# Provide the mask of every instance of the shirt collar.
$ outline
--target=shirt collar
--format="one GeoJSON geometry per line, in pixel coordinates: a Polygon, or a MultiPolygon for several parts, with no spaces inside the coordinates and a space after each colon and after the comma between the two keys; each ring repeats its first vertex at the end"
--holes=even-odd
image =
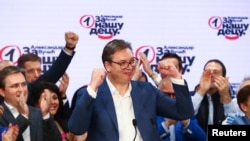
{"type": "Polygon", "coordinates": [[[17,109],[11,105],[9,104],[5,101],[4,102],[9,109],[11,113],[12,113],[15,118],[19,115],[19,113],[17,109]]]}
{"type": "MultiPolygon", "coordinates": [[[[117,94],[118,94],[118,91],[117,90],[108,78],[107,76],[106,78],[107,84],[109,88],[112,95],[117,94]]],[[[126,96],[130,96],[130,95],[132,88],[131,83],[129,83],[129,87],[127,91],[124,96],[125,97],[126,96]]]]}

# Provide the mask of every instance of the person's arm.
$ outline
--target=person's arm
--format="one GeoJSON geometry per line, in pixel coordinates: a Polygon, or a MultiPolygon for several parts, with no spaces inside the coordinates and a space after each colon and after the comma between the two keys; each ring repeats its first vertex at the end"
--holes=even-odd
{"type": "Polygon", "coordinates": [[[61,78],[60,83],[58,87],[59,87],[59,89],[63,103],[64,107],[67,102],[68,101],[66,92],[69,84],[69,77],[67,73],[65,72],[63,76],[61,78]]]}
{"type": "Polygon", "coordinates": [[[232,114],[240,113],[240,110],[239,112],[238,107],[237,100],[231,100],[229,103],[225,104],[223,104],[224,112],[224,113],[226,116],[232,114]]]}
{"type": "Polygon", "coordinates": [[[93,110],[94,98],[88,93],[87,88],[83,88],[76,92],[77,95],[80,95],[80,97],[75,104],[75,105],[72,112],[70,119],[68,121],[68,125],[69,131],[76,135],[81,135],[87,131],[90,125],[92,110],[93,110]],[[84,120],[82,120],[82,117],[84,117],[84,120]]]}
{"type": "Polygon", "coordinates": [[[2,141],[16,141],[17,139],[18,134],[19,130],[18,126],[17,125],[13,125],[10,123],[7,129],[7,131],[4,131],[2,134],[2,141]]]}
{"type": "Polygon", "coordinates": [[[172,84],[175,94],[176,99],[172,99],[168,96],[156,88],[158,92],[157,93],[157,98],[158,100],[156,104],[157,104],[157,115],[159,115],[173,119],[180,120],[188,119],[189,118],[193,116],[194,114],[193,104],[192,103],[191,96],[189,93],[188,87],[185,83],[185,85],[183,85],[172,83],[172,84]]]}
{"type": "Polygon", "coordinates": [[[200,80],[200,83],[195,87],[194,94],[192,94],[192,101],[194,109],[195,115],[198,113],[198,110],[200,106],[201,102],[209,89],[211,85],[211,72],[206,70],[205,69],[202,73],[200,80]]]}
{"type": "Polygon", "coordinates": [[[152,71],[149,75],[151,79],[152,79],[156,86],[158,86],[160,82],[162,79],[161,78],[156,72],[152,71]]]}
{"type": "Polygon", "coordinates": [[[200,95],[199,93],[195,92],[195,94],[191,96],[192,101],[194,110],[194,112],[195,116],[198,112],[198,110],[200,106],[202,100],[204,96],[200,95]]]}
{"type": "Polygon", "coordinates": [[[80,97],[75,104],[75,106],[73,110],[70,118],[68,122],[69,131],[76,135],[81,135],[87,131],[90,125],[92,119],[91,115],[94,107],[93,108],[95,97],[96,99],[98,89],[99,87],[103,82],[103,81],[106,77],[106,71],[103,69],[94,69],[92,73],[91,79],[89,84],[87,87],[87,88],[80,89],[77,93],[77,95],[80,95],[80,97]],[[82,120],[82,117],[84,117],[84,120],[82,120]]]}
{"type": "Polygon", "coordinates": [[[141,64],[142,62],[143,68],[143,69],[151,79],[152,79],[156,86],[158,86],[161,80],[161,77],[155,72],[151,69],[149,62],[145,54],[141,52],[139,53],[140,59],[141,64]]]}
{"type": "Polygon", "coordinates": [[[48,119],[44,119],[43,122],[43,132],[44,140],[47,141],[62,141],[62,138],[60,133],[52,116],[51,115],[48,119]]]}
{"type": "Polygon", "coordinates": [[[161,139],[164,139],[169,138],[170,134],[169,126],[166,126],[165,119],[163,117],[159,116],[157,116],[156,119],[157,126],[157,130],[161,139]]]}
{"type": "Polygon", "coordinates": [[[17,117],[15,117],[16,119],[16,123],[18,124],[19,128],[19,133],[23,133],[29,125],[30,124],[28,120],[29,120],[29,117],[31,113],[30,114],[30,110],[29,107],[25,101],[26,101],[26,97],[23,95],[21,95],[18,100],[18,104],[16,108],[17,108],[18,113],[19,113],[17,117]]]}
{"type": "Polygon", "coordinates": [[[225,104],[227,104],[231,102],[230,87],[229,78],[227,77],[219,76],[215,78],[215,82],[214,84],[215,86],[218,90],[220,97],[220,103],[225,104]]]}
{"type": "Polygon", "coordinates": [[[196,119],[191,119],[193,118],[189,119],[184,121],[182,121],[182,127],[181,134],[183,134],[184,138],[186,139],[184,140],[200,141],[205,141],[206,139],[206,134],[204,130],[200,127],[196,119]]]}
{"type": "Polygon", "coordinates": [[[56,60],[52,65],[48,71],[47,71],[37,79],[34,83],[34,85],[39,82],[42,81],[46,81],[50,82],[55,83],[62,77],[69,65],[75,53],[75,51],[74,50],[78,41],[78,35],[72,32],[66,32],[65,35],[66,45],[64,49],[61,52],[56,60]]]}

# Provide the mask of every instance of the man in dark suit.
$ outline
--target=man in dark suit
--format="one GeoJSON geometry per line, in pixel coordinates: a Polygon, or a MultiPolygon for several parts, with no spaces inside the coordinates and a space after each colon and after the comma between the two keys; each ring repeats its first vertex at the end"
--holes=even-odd
{"type": "MultiPolygon", "coordinates": [[[[58,82],[60,78],[64,76],[65,72],[74,56],[75,52],[74,50],[79,39],[78,35],[76,33],[72,32],[66,32],[65,35],[66,46],[65,47],[61,52],[58,57],[52,65],[49,70],[42,74],[41,69],[41,58],[36,54],[28,53],[30,54],[24,54],[18,58],[17,66],[23,69],[25,77],[28,83],[29,96],[28,97],[28,105],[31,101],[32,91],[32,89],[38,82],[43,81],[47,81],[53,83],[54,83],[58,82]]],[[[0,64],[1,69],[7,66],[14,65],[14,64],[5,60],[6,61],[1,61],[0,64]]],[[[64,91],[62,96],[65,100],[66,98],[66,92],[64,91]]],[[[0,104],[3,101],[1,97],[0,98],[0,104]]],[[[65,105],[68,106],[70,105],[65,105]]]]}
{"type": "Polygon", "coordinates": [[[161,73],[168,75],[171,79],[173,83],[173,87],[176,93],[176,101],[170,98],[164,94],[151,84],[146,82],[136,81],[131,80],[138,62],[138,59],[134,57],[130,43],[123,40],[118,40],[116,39],[111,41],[104,47],[102,57],[103,64],[106,70],[102,69],[94,69],[92,73],[91,80],[87,88],[83,88],[77,92],[81,95],[77,101],[69,122],[69,129],[73,134],[80,135],[87,132],[87,141],[96,141],[100,140],[105,141],[133,140],[140,141],[153,141],[160,140],[154,120],[157,114],[169,118],[180,120],[187,119],[193,116],[194,112],[192,103],[186,83],[176,68],[172,63],[164,62],[159,62],[158,69],[161,73]]]}
{"type": "MultiPolygon", "coordinates": [[[[28,103],[30,103],[30,96],[32,96],[32,89],[38,82],[43,81],[47,81],[53,83],[54,83],[58,82],[61,77],[63,76],[71,61],[75,53],[75,51],[74,50],[79,39],[78,35],[76,33],[72,32],[66,32],[65,35],[66,46],[65,47],[61,52],[58,57],[52,65],[49,70],[42,74],[41,69],[41,62],[40,57],[35,54],[29,53],[31,54],[24,54],[18,58],[18,62],[17,66],[23,69],[26,80],[29,82],[28,86],[29,92],[28,103]]],[[[66,95],[65,95],[61,97],[66,97],[66,95]]]]}
{"type": "Polygon", "coordinates": [[[24,76],[22,72],[18,67],[14,66],[8,66],[3,69],[0,73],[0,94],[4,97],[4,101],[2,104],[4,110],[3,114],[0,118],[0,127],[6,127],[10,124],[18,125],[19,129],[19,133],[16,141],[22,141],[26,140],[35,141],[45,141],[49,140],[54,141],[61,141],[61,136],[58,130],[52,117],[49,113],[49,109],[50,101],[48,96],[43,98],[40,106],[41,110],[35,108],[26,104],[28,93],[27,84],[24,76]]]}

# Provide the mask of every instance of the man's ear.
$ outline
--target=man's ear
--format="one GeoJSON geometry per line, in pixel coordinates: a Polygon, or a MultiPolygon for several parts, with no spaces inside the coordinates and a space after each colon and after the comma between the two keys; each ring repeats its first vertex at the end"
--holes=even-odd
{"type": "Polygon", "coordinates": [[[104,66],[107,72],[109,73],[111,68],[110,63],[107,61],[105,61],[104,64],[104,66]]]}
{"type": "Polygon", "coordinates": [[[246,104],[244,103],[240,103],[240,105],[239,105],[241,109],[245,114],[247,110],[248,109],[246,104]]]}
{"type": "Polygon", "coordinates": [[[1,87],[0,90],[0,96],[5,97],[4,91],[1,87]]]}

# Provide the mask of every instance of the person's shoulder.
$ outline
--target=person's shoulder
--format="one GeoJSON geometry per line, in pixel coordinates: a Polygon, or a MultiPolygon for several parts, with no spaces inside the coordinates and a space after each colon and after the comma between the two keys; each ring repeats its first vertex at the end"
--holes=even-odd
{"type": "Polygon", "coordinates": [[[77,98],[78,100],[81,95],[80,91],[81,91],[87,88],[88,85],[84,85],[80,87],[74,92],[71,102],[71,109],[73,110],[76,104],[77,98]]]}
{"type": "Polygon", "coordinates": [[[240,115],[231,117],[231,123],[228,124],[230,125],[245,125],[246,123],[246,117],[244,116],[238,116],[240,115]]]}

